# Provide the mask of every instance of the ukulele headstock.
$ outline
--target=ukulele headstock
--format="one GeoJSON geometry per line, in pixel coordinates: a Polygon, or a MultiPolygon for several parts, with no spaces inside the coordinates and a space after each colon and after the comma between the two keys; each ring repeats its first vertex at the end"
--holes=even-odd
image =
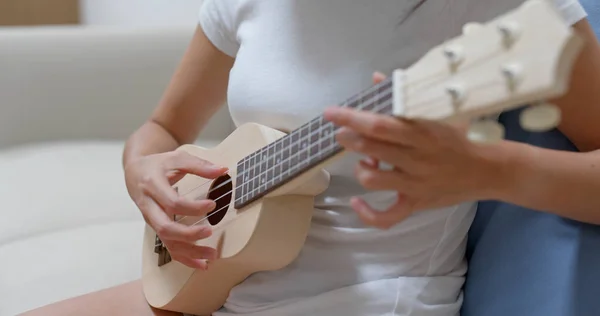
{"type": "MultiPolygon", "coordinates": [[[[484,24],[468,24],[463,27],[463,34],[435,47],[408,69],[394,71],[394,115],[400,117],[463,122],[497,114],[503,111],[563,95],[567,91],[572,67],[582,47],[583,42],[566,23],[549,0],[528,0],[515,9],[484,24]]],[[[521,123],[539,129],[551,121],[557,121],[556,108],[542,105],[535,108],[521,123]]]]}

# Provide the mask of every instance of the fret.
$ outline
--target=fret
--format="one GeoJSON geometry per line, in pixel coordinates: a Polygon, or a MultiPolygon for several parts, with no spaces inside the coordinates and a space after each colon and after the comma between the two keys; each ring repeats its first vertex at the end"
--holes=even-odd
{"type": "Polygon", "coordinates": [[[266,188],[266,179],[267,163],[267,159],[268,147],[265,147],[261,149],[260,158],[260,168],[259,173],[257,178],[259,178],[259,191],[264,191],[266,188]]]}
{"type": "MultiPolygon", "coordinates": [[[[240,196],[236,197],[236,201],[240,199],[243,203],[244,202],[248,199],[248,194],[250,191],[251,186],[250,186],[249,182],[251,178],[250,175],[250,169],[252,166],[251,162],[252,156],[250,155],[244,159],[242,164],[243,166],[242,170],[243,170],[241,186],[242,188],[242,193],[240,196]]],[[[236,183],[236,187],[241,185],[237,184],[236,183]]]]}
{"type": "Polygon", "coordinates": [[[335,129],[334,131],[335,126],[332,123],[328,122],[324,122],[324,124],[322,128],[321,129],[321,134],[320,139],[321,137],[320,146],[320,151],[322,154],[326,154],[327,150],[331,147],[334,141],[335,133],[335,129]]]}
{"type": "Polygon", "coordinates": [[[363,97],[362,103],[361,104],[360,109],[370,111],[370,106],[371,108],[373,103],[372,100],[377,98],[377,90],[373,89],[366,94],[363,97]]]}
{"type": "Polygon", "coordinates": [[[282,155],[281,153],[282,161],[281,166],[282,172],[285,172],[289,174],[291,159],[290,161],[291,154],[290,156],[291,146],[291,138],[288,134],[283,140],[282,145],[282,155]]]}
{"type": "Polygon", "coordinates": [[[282,168],[282,147],[283,141],[280,139],[275,142],[275,147],[274,152],[275,150],[275,156],[274,160],[275,164],[274,171],[275,175],[274,178],[274,182],[277,182],[281,180],[282,168]]]}
{"type": "Polygon", "coordinates": [[[320,156],[319,145],[320,141],[320,136],[322,124],[322,120],[320,119],[310,121],[310,138],[309,142],[310,146],[309,151],[309,162],[312,163],[318,160],[320,156]]]}
{"type": "Polygon", "coordinates": [[[261,165],[260,160],[262,149],[255,153],[254,158],[254,168],[252,168],[253,172],[251,177],[252,181],[252,189],[249,194],[249,198],[254,198],[255,192],[257,192],[257,187],[258,189],[260,185],[259,178],[261,165]]]}
{"type": "Polygon", "coordinates": [[[245,163],[247,166],[247,161],[248,157],[245,157],[240,164],[239,162],[237,166],[237,171],[236,184],[235,193],[236,199],[241,199],[244,195],[244,169],[245,163]]]}
{"type": "Polygon", "coordinates": [[[253,165],[254,155],[250,155],[248,159],[247,160],[247,167],[246,165],[244,169],[245,171],[244,181],[245,185],[244,194],[247,198],[248,193],[252,191],[253,186],[251,184],[251,180],[254,172],[253,171],[253,165]]]}
{"type": "Polygon", "coordinates": [[[252,187],[250,183],[252,178],[251,176],[251,172],[253,165],[252,163],[253,155],[248,155],[245,160],[244,158],[243,165],[243,175],[242,188],[243,186],[242,193],[240,199],[244,202],[248,199],[248,195],[251,190],[252,187]]]}
{"type": "Polygon", "coordinates": [[[391,101],[392,95],[390,94],[387,94],[383,95],[375,102],[376,104],[375,112],[384,114],[391,113],[391,110],[393,105],[391,101]]]}
{"type": "Polygon", "coordinates": [[[300,128],[299,149],[298,159],[298,163],[301,165],[306,165],[308,162],[308,150],[309,144],[308,142],[309,138],[309,134],[310,124],[306,124],[300,128]]]}
{"type": "Polygon", "coordinates": [[[275,152],[274,153],[275,148],[275,144],[271,143],[268,147],[268,156],[266,164],[267,171],[266,174],[266,181],[265,181],[267,186],[271,186],[274,184],[274,180],[275,152]]]}
{"type": "Polygon", "coordinates": [[[347,103],[347,105],[346,106],[350,108],[357,108],[361,103],[361,97],[359,96],[356,98],[350,99],[347,103]]]}
{"type": "Polygon", "coordinates": [[[291,158],[290,161],[290,170],[292,170],[298,167],[298,152],[299,148],[300,130],[295,130],[289,135],[291,136],[290,151],[291,158]]]}

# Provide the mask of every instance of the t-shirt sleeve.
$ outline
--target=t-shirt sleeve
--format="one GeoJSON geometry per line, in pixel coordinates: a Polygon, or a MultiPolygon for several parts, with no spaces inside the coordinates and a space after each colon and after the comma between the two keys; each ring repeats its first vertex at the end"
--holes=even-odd
{"type": "Polygon", "coordinates": [[[199,24],[209,40],[220,50],[231,57],[235,57],[239,48],[239,44],[237,40],[235,21],[235,0],[203,0],[199,13],[199,24]]]}
{"type": "Polygon", "coordinates": [[[572,25],[579,21],[587,16],[587,14],[585,10],[581,4],[578,0],[553,0],[557,8],[563,17],[569,25],[572,25]]]}

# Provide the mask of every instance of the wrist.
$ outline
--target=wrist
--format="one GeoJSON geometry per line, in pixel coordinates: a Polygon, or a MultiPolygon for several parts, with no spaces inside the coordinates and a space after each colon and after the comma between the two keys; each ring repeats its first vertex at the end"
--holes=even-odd
{"type": "Polygon", "coordinates": [[[480,193],[479,199],[484,200],[499,200],[509,202],[515,200],[515,196],[523,191],[521,187],[531,170],[533,165],[535,164],[536,148],[528,145],[509,141],[502,141],[495,144],[484,144],[478,145],[478,153],[481,163],[480,173],[481,179],[479,183],[480,193]]]}

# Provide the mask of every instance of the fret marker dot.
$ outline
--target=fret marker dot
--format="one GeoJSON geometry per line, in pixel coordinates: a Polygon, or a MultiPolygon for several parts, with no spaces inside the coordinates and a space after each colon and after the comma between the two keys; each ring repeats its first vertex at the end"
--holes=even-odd
{"type": "Polygon", "coordinates": [[[276,162],[279,163],[280,163],[281,159],[279,158],[277,158],[276,162]]]}
{"type": "Polygon", "coordinates": [[[261,180],[261,183],[264,183],[265,179],[264,176],[261,180]]]}

